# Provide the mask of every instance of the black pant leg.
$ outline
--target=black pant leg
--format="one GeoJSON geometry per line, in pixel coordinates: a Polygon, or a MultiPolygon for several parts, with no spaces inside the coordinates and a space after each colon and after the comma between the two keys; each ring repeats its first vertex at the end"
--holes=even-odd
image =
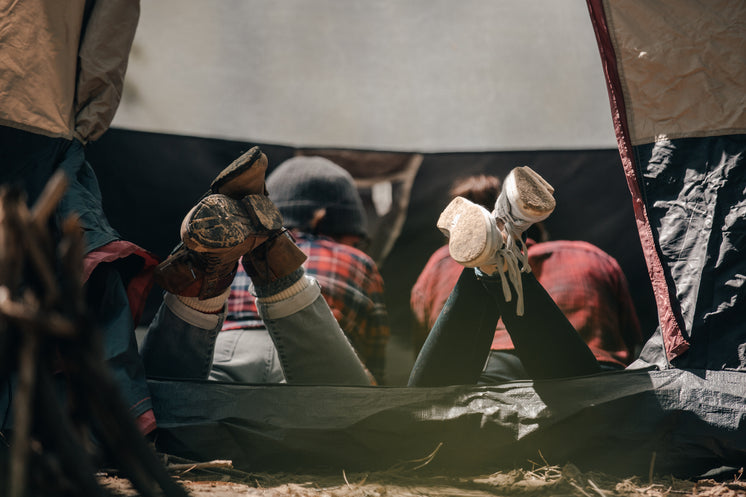
{"type": "Polygon", "coordinates": [[[532,273],[521,273],[524,299],[524,313],[521,317],[516,314],[516,303],[515,290],[512,289],[513,297],[509,303],[505,299],[500,280],[491,278],[482,278],[482,283],[492,296],[500,311],[504,324],[512,339],[516,351],[530,377],[534,379],[558,378],[591,374],[599,372],[600,368],[593,354],[575,329],[532,273]]]}
{"type": "Polygon", "coordinates": [[[460,384],[476,384],[488,356],[499,315],[497,305],[476,276],[473,269],[465,268],[419,353],[414,365],[408,382],[408,386],[440,386],[460,384]]]}

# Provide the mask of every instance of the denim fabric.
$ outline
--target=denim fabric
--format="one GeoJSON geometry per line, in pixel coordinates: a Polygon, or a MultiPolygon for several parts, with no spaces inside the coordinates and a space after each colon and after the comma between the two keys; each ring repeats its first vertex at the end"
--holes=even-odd
{"type": "Polygon", "coordinates": [[[216,338],[222,326],[224,314],[205,314],[188,307],[178,300],[176,296],[166,293],[159,309],[152,321],[140,347],[140,352],[148,377],[191,379],[207,379],[211,369],[216,338]]]}
{"type": "Polygon", "coordinates": [[[288,383],[301,384],[344,384],[369,385],[370,381],[366,371],[321,295],[318,283],[311,279],[309,287],[292,297],[275,303],[258,303],[258,309],[265,322],[267,335],[263,335],[261,330],[246,330],[220,331],[225,313],[214,315],[201,313],[187,307],[171,294],[167,294],[142,343],[141,354],[149,377],[230,380],[250,383],[281,382],[284,376],[288,383]],[[271,337],[273,348],[266,337],[271,337]]]}
{"type": "Polygon", "coordinates": [[[288,299],[275,303],[257,302],[258,311],[274,341],[288,384],[297,384],[370,385],[370,380],[364,366],[333,315],[328,305],[321,294],[318,282],[310,277],[311,284],[298,294],[288,299]]]}
{"type": "Polygon", "coordinates": [[[255,328],[251,329],[223,330],[217,336],[212,367],[208,378],[212,380],[248,383],[286,383],[285,376],[276,349],[271,337],[265,328],[255,328]]]}

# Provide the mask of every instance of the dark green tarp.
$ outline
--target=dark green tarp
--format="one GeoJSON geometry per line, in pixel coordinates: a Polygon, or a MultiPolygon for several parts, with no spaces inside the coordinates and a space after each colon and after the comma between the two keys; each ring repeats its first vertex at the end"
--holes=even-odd
{"type": "Polygon", "coordinates": [[[158,380],[150,382],[160,429],[157,445],[167,452],[198,460],[231,459],[236,466],[252,471],[267,470],[384,470],[400,463],[425,457],[443,444],[427,468],[443,471],[473,472],[497,470],[544,459],[552,465],[572,462],[585,471],[596,470],[623,475],[648,473],[652,460],[655,472],[686,477],[697,476],[726,467],[740,468],[746,460],[746,373],[740,372],[671,369],[662,371],[637,370],[558,380],[512,382],[495,386],[460,386],[433,388],[258,385],[158,380]]]}

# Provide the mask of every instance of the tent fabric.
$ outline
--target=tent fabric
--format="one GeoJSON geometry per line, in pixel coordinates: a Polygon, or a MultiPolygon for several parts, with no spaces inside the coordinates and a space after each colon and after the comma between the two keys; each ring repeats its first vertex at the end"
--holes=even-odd
{"type": "Polygon", "coordinates": [[[632,145],[651,143],[661,136],[671,139],[683,137],[746,133],[746,114],[743,109],[746,74],[746,66],[743,62],[746,45],[743,34],[746,29],[746,4],[726,0],[710,0],[705,8],[696,0],[667,0],[654,2],[605,0],[603,4],[610,35],[618,61],[620,82],[624,93],[632,145]]]}
{"type": "Polygon", "coordinates": [[[435,153],[463,151],[593,149],[614,147],[614,136],[607,109],[602,74],[585,5],[581,2],[503,0],[497,3],[480,0],[387,0],[372,2],[365,0],[286,0],[280,3],[263,0],[161,0],[143,3],[122,100],[113,126],[133,130],[302,147],[435,153]]]}
{"type": "Polygon", "coordinates": [[[107,130],[118,107],[122,93],[126,68],[140,13],[139,2],[130,0],[98,1],[73,0],[66,2],[45,2],[41,1],[5,2],[0,20],[0,67],[14,69],[0,71],[0,124],[52,137],[76,138],[84,142],[97,139],[107,130]]]}
{"type": "Polygon", "coordinates": [[[745,332],[738,316],[743,316],[746,299],[744,292],[745,266],[739,253],[743,243],[743,157],[746,152],[744,98],[746,87],[743,59],[746,7],[738,3],[704,7],[697,2],[625,2],[589,0],[588,4],[601,53],[621,159],[633,199],[637,225],[656,298],[667,360],[679,367],[737,369],[746,368],[745,332]]]}
{"type": "MultiPolygon", "coordinates": [[[[514,382],[490,387],[460,386],[427,389],[280,385],[268,386],[160,380],[150,382],[160,429],[158,443],[163,450],[195,459],[229,458],[246,469],[382,469],[428,455],[443,443],[429,468],[479,472],[537,459],[539,451],[551,464],[571,461],[585,470],[647,474],[653,460],[655,471],[690,477],[746,462],[745,379],[742,369],[742,281],[740,210],[731,210],[742,182],[743,137],[736,133],[744,102],[716,99],[743,95],[744,78],[731,82],[717,65],[704,67],[693,49],[683,52],[694,82],[705,78],[714,98],[701,99],[706,114],[725,118],[703,121],[702,127],[686,127],[675,106],[646,114],[637,104],[651,82],[682,71],[667,65],[671,57],[660,56],[666,45],[643,47],[625,42],[646,27],[633,25],[649,16],[657,23],[676,23],[671,32],[686,32],[718,24],[685,24],[694,2],[681,2],[675,20],[651,10],[672,2],[626,2],[629,12],[614,1],[588,0],[606,77],[619,150],[434,154],[426,154],[416,176],[407,221],[383,268],[390,301],[406,302],[397,291],[408,286],[431,253],[421,239],[427,236],[433,250],[443,242],[432,224],[451,179],[473,172],[503,174],[516,165],[529,163],[557,187],[558,209],[548,226],[552,237],[591,240],[622,262],[635,249],[618,233],[628,206],[633,212],[655,296],[665,355],[678,369],[634,371],[543,382],[514,382]],[[620,158],[632,203],[616,196],[614,176],[620,158]],[[637,57],[624,55],[624,46],[638,48],[637,57]],[[594,232],[605,234],[604,241],[589,239],[594,232]],[[562,202],[561,194],[584,201],[562,202]],[[676,212],[665,205],[684,207],[680,216],[676,212]]],[[[128,206],[125,223],[148,217],[152,240],[166,241],[166,253],[176,238],[178,221],[216,172],[235,157],[244,143],[121,131],[109,135],[107,160],[95,161],[108,168],[109,202],[128,206]],[[166,211],[160,199],[169,198],[166,211]]],[[[274,164],[295,153],[290,147],[265,148],[274,164]]],[[[730,10],[725,33],[742,26],[740,10],[730,10]]],[[[654,94],[666,97],[680,89],[669,82],[654,94]]],[[[731,44],[741,65],[743,51],[731,44]]],[[[394,321],[406,310],[391,312],[394,321]]],[[[692,98],[688,91],[677,98],[692,98]]]]}
{"type": "Polygon", "coordinates": [[[520,381],[494,386],[462,386],[426,388],[254,385],[229,383],[152,380],[150,384],[160,431],[157,441],[160,450],[198,460],[231,459],[236,466],[248,470],[321,470],[336,472],[343,470],[382,470],[427,456],[442,444],[428,467],[436,471],[471,472],[491,471],[543,457],[552,465],[571,461],[585,471],[595,470],[618,474],[648,474],[652,459],[655,472],[690,477],[742,465],[746,459],[746,413],[742,410],[746,399],[746,372],[667,369],[662,371],[633,370],[575,378],[531,382],[520,381]]]}
{"type": "MultiPolygon", "coordinates": [[[[395,388],[262,386],[156,381],[150,382],[162,433],[159,443],[164,450],[196,458],[231,458],[237,465],[251,470],[303,468],[375,470],[424,457],[440,447],[429,467],[437,470],[480,471],[521,464],[540,455],[553,464],[571,461],[583,469],[625,474],[655,471],[690,477],[743,466],[746,459],[746,396],[743,340],[743,262],[738,250],[743,244],[742,211],[744,136],[735,133],[744,102],[727,98],[744,94],[742,81],[731,81],[716,67],[703,67],[693,50],[686,51],[696,82],[700,71],[719,92],[714,93],[730,117],[702,102],[708,112],[724,118],[704,120],[698,128],[688,128],[673,115],[638,112],[636,97],[676,72],[657,57],[621,57],[625,46],[656,55],[655,46],[624,45],[635,32],[631,20],[643,23],[648,15],[657,22],[679,25],[688,11],[696,14],[692,2],[684,2],[678,18],[668,20],[654,9],[670,2],[633,2],[627,24],[615,2],[588,0],[606,75],[615,129],[628,188],[632,193],[635,218],[656,297],[665,356],[677,367],[660,370],[634,370],[584,377],[479,387],[395,388]],[[631,77],[636,70],[649,78],[631,77]]],[[[738,27],[741,11],[736,11],[725,32],[738,27]]],[[[663,94],[682,89],[668,83],[663,94]]],[[[677,98],[693,98],[686,90],[677,98]]]]}
{"type": "Polygon", "coordinates": [[[746,295],[743,290],[746,279],[746,260],[742,252],[746,239],[746,180],[744,158],[746,151],[746,135],[660,140],[653,144],[635,147],[635,156],[641,168],[641,180],[650,221],[657,238],[662,261],[675,291],[679,317],[684,338],[690,346],[689,351],[676,360],[676,366],[715,369],[746,369],[746,327],[743,322],[746,311],[746,295]]]}

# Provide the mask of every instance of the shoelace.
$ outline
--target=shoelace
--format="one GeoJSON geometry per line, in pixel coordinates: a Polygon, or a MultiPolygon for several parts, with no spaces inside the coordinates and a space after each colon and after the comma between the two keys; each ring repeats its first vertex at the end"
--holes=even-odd
{"type": "Polygon", "coordinates": [[[531,268],[528,262],[527,248],[521,236],[527,227],[526,222],[513,216],[506,195],[500,195],[492,216],[503,222],[503,229],[507,234],[506,244],[494,254],[497,260],[498,268],[505,267],[505,271],[499,270],[503,292],[507,303],[511,301],[512,297],[508,280],[512,283],[516,293],[516,314],[521,317],[524,313],[524,305],[521,272],[530,273],[531,268]]]}

